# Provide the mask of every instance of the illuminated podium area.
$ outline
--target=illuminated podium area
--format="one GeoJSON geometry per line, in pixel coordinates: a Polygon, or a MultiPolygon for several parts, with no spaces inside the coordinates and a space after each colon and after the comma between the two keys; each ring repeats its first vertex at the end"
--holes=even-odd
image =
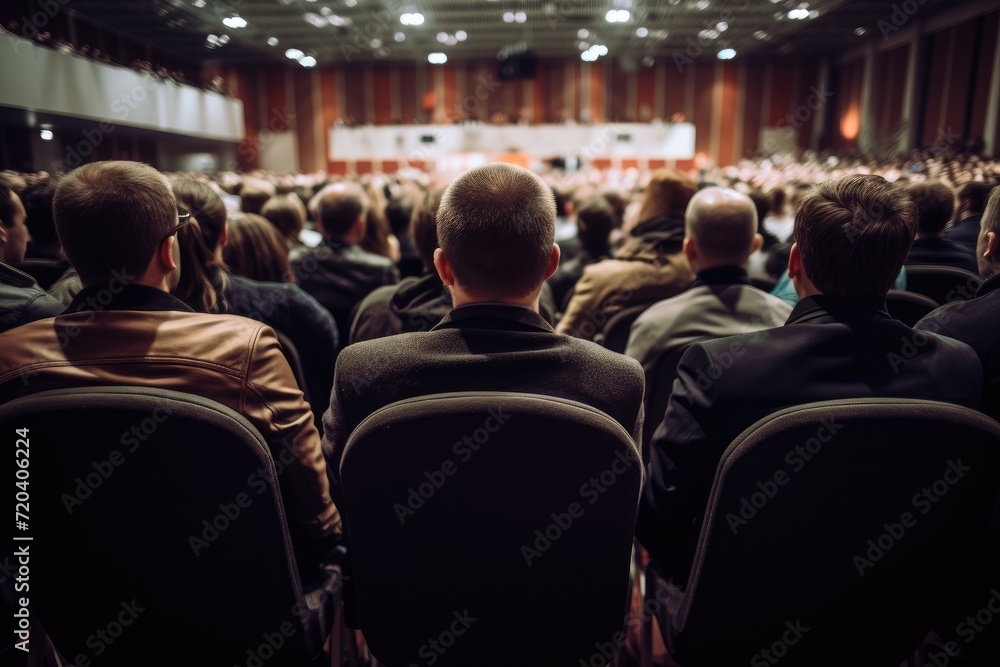
{"type": "Polygon", "coordinates": [[[438,172],[456,173],[492,160],[512,162],[529,168],[557,160],[568,167],[587,166],[601,168],[654,167],[691,160],[695,157],[695,127],[689,123],[622,123],[586,125],[564,124],[516,125],[492,125],[480,124],[369,126],[358,127],[334,126],[330,131],[330,161],[347,162],[348,171],[367,171],[362,165],[376,171],[391,171],[395,168],[414,166],[438,172]]]}

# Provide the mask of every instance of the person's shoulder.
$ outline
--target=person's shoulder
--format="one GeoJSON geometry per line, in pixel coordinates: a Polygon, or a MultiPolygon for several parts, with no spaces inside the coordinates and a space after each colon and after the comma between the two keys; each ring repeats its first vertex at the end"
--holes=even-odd
{"type": "Polygon", "coordinates": [[[1000,289],[984,295],[966,300],[959,300],[944,305],[931,312],[919,321],[914,328],[919,330],[940,333],[946,336],[958,335],[967,330],[978,330],[986,323],[995,321],[997,310],[1000,306],[1000,289]]]}
{"type": "Polygon", "coordinates": [[[614,378],[619,381],[625,374],[645,378],[640,362],[623,354],[612,351],[594,342],[566,335],[558,334],[560,344],[556,352],[581,368],[589,368],[591,373],[609,372],[608,378],[614,378]]]}

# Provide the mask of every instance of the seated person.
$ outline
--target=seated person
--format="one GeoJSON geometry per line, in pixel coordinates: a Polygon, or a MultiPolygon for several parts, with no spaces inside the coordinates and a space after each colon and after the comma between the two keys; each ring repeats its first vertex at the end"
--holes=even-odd
{"type": "Polygon", "coordinates": [[[305,551],[298,558],[305,574],[337,545],[342,521],[331,500],[326,469],[313,416],[298,387],[273,331],[262,323],[240,317],[196,313],[169,293],[178,280],[177,232],[191,220],[187,213],[179,217],[177,202],[165,177],[147,165],[133,162],[96,162],[80,167],[62,179],[55,196],[54,209],[57,230],[66,255],[79,272],[85,286],[64,315],[34,322],[0,335],[0,402],[49,389],[127,384],[168,389],[200,395],[225,405],[247,418],[266,440],[275,459],[287,451],[294,456],[279,483],[290,525],[305,551]],[[64,344],[58,338],[70,329],[77,333],[64,344]]]}
{"type": "Polygon", "coordinates": [[[917,234],[904,263],[908,266],[921,265],[946,266],[960,268],[974,273],[978,271],[975,259],[964,246],[945,237],[944,231],[954,209],[954,198],[951,188],[940,181],[915,184],[908,187],[907,192],[917,206],[919,218],[917,234]]]}
{"type": "Polygon", "coordinates": [[[667,410],[650,443],[650,474],[640,509],[636,535],[666,576],[679,585],[687,580],[708,498],[720,459],[733,439],[754,422],[785,407],[829,399],[876,397],[922,398],[979,407],[982,393],[982,371],[978,357],[968,345],[939,335],[919,333],[887,315],[884,298],[906,255],[918,224],[914,203],[879,176],[854,175],[826,183],[804,200],[795,217],[789,273],[800,298],[784,326],[695,344],[683,355],[667,410]],[[900,356],[900,346],[916,335],[927,340],[910,359],[900,356]]]}
{"type": "Polygon", "coordinates": [[[250,213],[234,212],[227,215],[226,228],[226,242],[222,247],[222,259],[232,273],[257,282],[290,283],[297,282],[289,261],[285,241],[276,227],[264,217],[250,213]]]}
{"type": "Polygon", "coordinates": [[[454,307],[434,329],[362,342],[346,347],[338,359],[330,408],[324,415],[324,450],[334,489],[339,489],[339,466],[348,438],[361,421],[381,407],[406,398],[444,392],[469,391],[511,391],[572,399],[591,406],[613,417],[639,442],[642,426],[643,373],[637,362],[588,342],[557,334],[538,312],[541,287],[559,264],[559,248],[554,243],[555,209],[551,191],[534,173],[511,164],[493,163],[474,168],[456,179],[443,194],[437,216],[439,247],[434,253],[433,263],[443,284],[449,287],[454,307]]]}
{"type": "Polygon", "coordinates": [[[977,243],[980,233],[981,223],[987,200],[991,191],[991,184],[982,182],[972,181],[962,186],[958,191],[957,196],[958,204],[955,215],[956,222],[945,230],[945,239],[960,244],[975,256],[977,243]]]}
{"type": "Polygon", "coordinates": [[[556,272],[548,282],[551,287],[556,304],[561,307],[568,295],[582,275],[586,266],[611,257],[612,253],[609,242],[611,232],[615,225],[615,212],[605,198],[597,196],[582,202],[576,210],[576,221],[580,250],[573,258],[564,258],[556,272]]]}
{"type": "Polygon", "coordinates": [[[0,179],[0,333],[32,321],[55,316],[65,309],[64,305],[40,288],[34,278],[13,267],[23,262],[30,235],[25,223],[25,211],[19,196],[0,179]]]}

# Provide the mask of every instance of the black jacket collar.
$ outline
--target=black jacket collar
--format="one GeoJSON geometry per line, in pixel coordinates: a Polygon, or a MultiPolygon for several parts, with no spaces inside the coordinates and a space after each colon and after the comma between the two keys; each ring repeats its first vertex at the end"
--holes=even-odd
{"type": "Polygon", "coordinates": [[[0,284],[5,284],[15,287],[24,288],[37,287],[37,284],[33,277],[13,267],[0,262],[0,284]]]}
{"type": "Polygon", "coordinates": [[[1000,274],[999,274],[987,280],[980,286],[976,293],[977,298],[978,297],[994,291],[1000,288],[1000,274]]]}
{"type": "Polygon", "coordinates": [[[822,294],[818,294],[800,300],[794,308],[785,325],[810,322],[851,321],[869,321],[875,319],[891,319],[886,307],[885,298],[868,298],[846,297],[822,294]]]}
{"type": "Polygon", "coordinates": [[[77,294],[65,312],[116,310],[156,311],[171,311],[194,312],[189,306],[177,298],[160,289],[138,284],[129,284],[115,290],[106,285],[96,285],[85,287],[77,294]]]}
{"type": "Polygon", "coordinates": [[[536,312],[523,306],[497,302],[482,302],[484,303],[469,304],[452,309],[432,330],[451,328],[482,328],[515,331],[535,331],[554,332],[553,327],[536,312]]]}
{"type": "Polygon", "coordinates": [[[738,266],[721,266],[713,268],[700,270],[697,275],[697,280],[693,283],[692,287],[708,285],[750,284],[746,270],[742,267],[738,266]]]}

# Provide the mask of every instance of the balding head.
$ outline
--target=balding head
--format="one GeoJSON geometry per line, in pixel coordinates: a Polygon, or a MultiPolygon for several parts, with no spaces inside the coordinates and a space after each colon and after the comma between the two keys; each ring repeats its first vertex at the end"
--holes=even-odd
{"type": "Polygon", "coordinates": [[[367,211],[367,200],[363,190],[359,184],[346,182],[326,186],[317,196],[316,213],[318,222],[323,233],[328,237],[337,240],[345,238],[360,226],[362,237],[364,221],[367,211]]]}
{"type": "Polygon", "coordinates": [[[761,246],[761,237],[756,233],[758,224],[756,207],[751,198],[734,190],[721,187],[709,187],[700,191],[691,199],[685,214],[686,239],[685,248],[689,259],[697,270],[721,266],[743,266],[751,253],[761,246]]]}

